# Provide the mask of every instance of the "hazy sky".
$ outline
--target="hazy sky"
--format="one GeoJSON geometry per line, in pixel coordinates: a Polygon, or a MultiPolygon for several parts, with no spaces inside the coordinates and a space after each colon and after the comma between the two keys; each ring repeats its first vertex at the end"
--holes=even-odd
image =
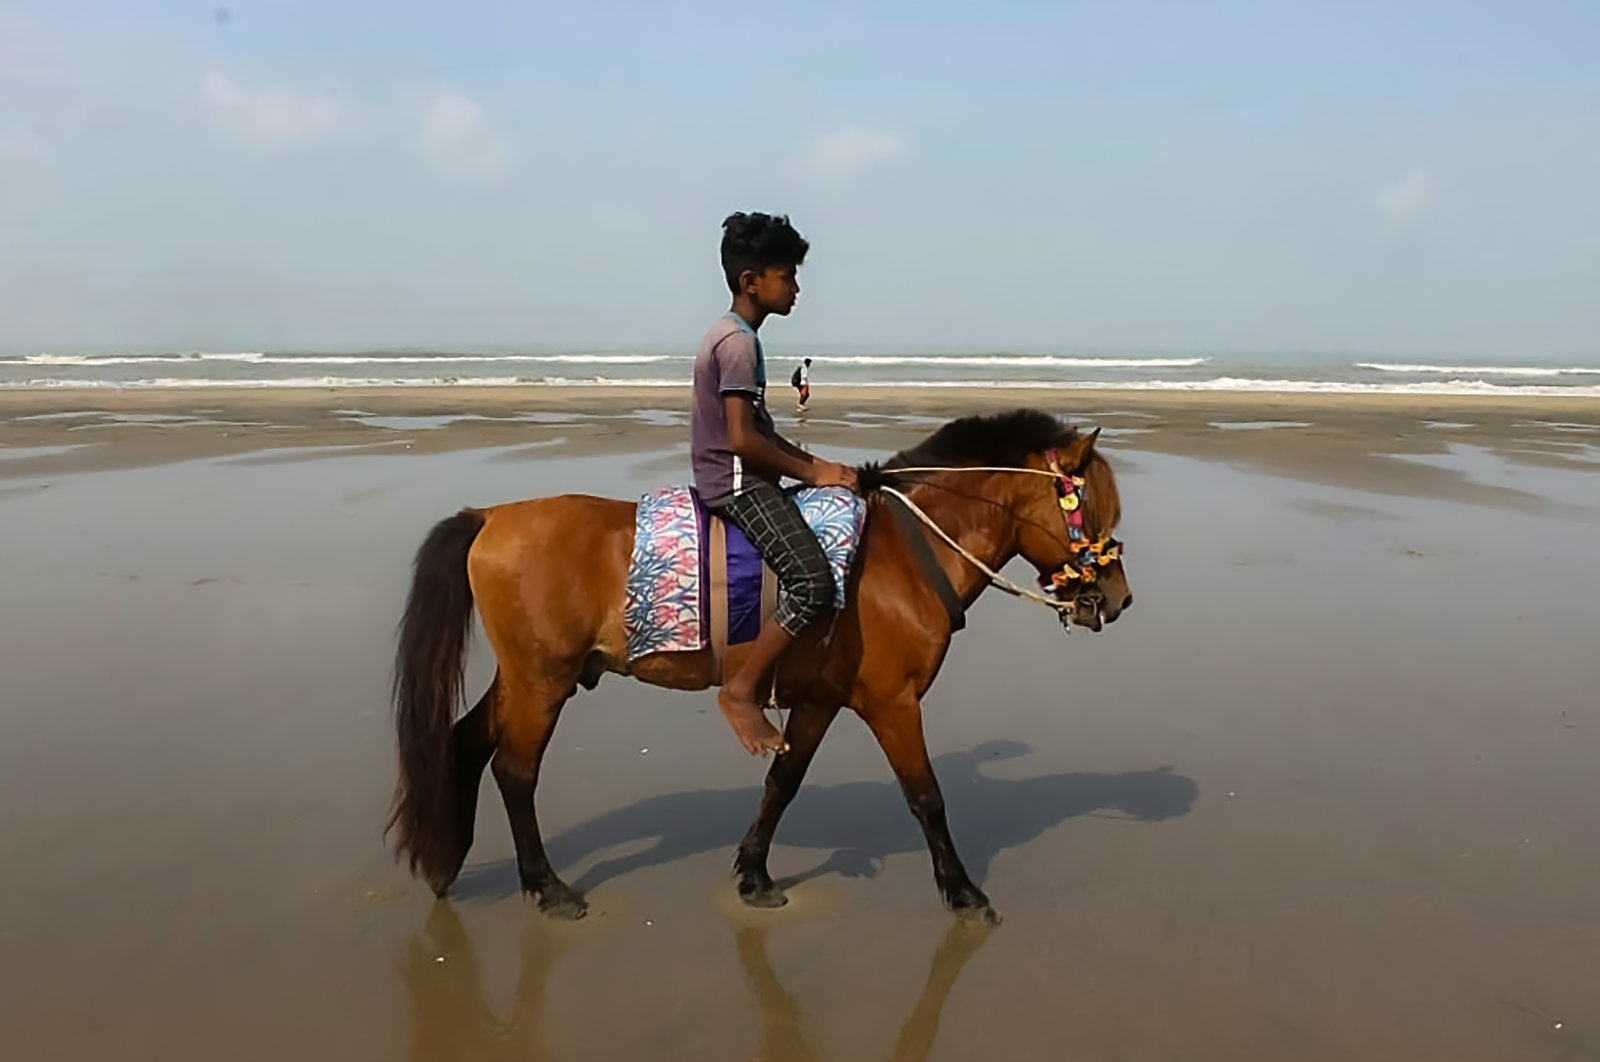
{"type": "Polygon", "coordinates": [[[787,210],[814,244],[796,317],[778,326],[785,344],[1007,348],[1307,349],[1600,358],[1600,4],[1589,0],[1262,0],[1258,2],[703,2],[346,0],[0,0],[0,349],[273,348],[513,344],[690,347],[726,301],[716,261],[718,222],[732,208],[787,210]]]}

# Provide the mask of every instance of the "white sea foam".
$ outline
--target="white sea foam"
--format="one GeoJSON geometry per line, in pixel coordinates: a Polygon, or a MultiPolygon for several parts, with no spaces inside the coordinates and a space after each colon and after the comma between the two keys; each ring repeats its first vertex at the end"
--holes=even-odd
{"type": "Polygon", "coordinates": [[[259,365],[341,365],[541,363],[614,365],[627,364],[645,364],[675,360],[693,360],[675,355],[611,355],[569,354],[547,355],[395,354],[376,352],[368,354],[269,355],[264,353],[242,354],[142,354],[84,355],[30,354],[20,359],[0,359],[0,364],[22,364],[44,366],[101,366],[188,363],[215,361],[241,362],[259,365]]]}
{"type": "Polygon", "coordinates": [[[1359,362],[1356,367],[1380,372],[1461,376],[1488,376],[1542,378],[1551,378],[1569,375],[1587,376],[1600,374],[1600,366],[1570,366],[1564,367],[1542,366],[1441,365],[1417,363],[1359,362]]]}
{"type": "MultiPolygon", "coordinates": [[[[75,389],[115,390],[178,389],[336,389],[353,388],[474,386],[491,387],[540,385],[546,381],[519,377],[359,377],[321,376],[316,377],[256,378],[157,377],[123,381],[96,379],[44,378],[0,383],[0,390],[75,389]]],[[[576,383],[618,384],[623,381],[572,381],[576,383]]]]}
{"type": "MultiPolygon", "coordinates": [[[[1600,398],[1600,386],[1505,385],[1467,379],[1386,384],[1360,382],[1219,377],[1196,380],[909,380],[849,382],[846,387],[882,389],[948,389],[952,388],[1126,391],[1448,396],[1468,396],[1514,398],[1600,398]]],[[[250,389],[336,389],[442,387],[549,387],[686,388],[691,382],[686,378],[613,379],[601,376],[585,377],[454,376],[394,377],[299,376],[286,378],[243,379],[162,377],[123,381],[40,378],[0,383],[0,389],[250,389]]]]}
{"type": "MultiPolygon", "coordinates": [[[[19,358],[0,358],[0,364],[21,364],[43,366],[103,366],[222,361],[267,365],[521,364],[634,365],[694,361],[693,354],[601,354],[579,353],[549,354],[513,353],[489,354],[453,353],[408,353],[376,351],[356,354],[315,354],[211,353],[201,352],[91,355],[81,354],[29,354],[19,358]]],[[[1125,369],[1194,367],[1208,363],[1205,357],[1106,357],[1010,354],[960,355],[894,355],[815,355],[820,363],[841,366],[950,366],[972,367],[1125,369]]]]}
{"type": "Polygon", "coordinates": [[[952,366],[977,367],[1127,369],[1196,367],[1207,363],[1209,359],[1202,357],[1153,357],[1149,358],[1003,354],[982,355],[845,355],[818,357],[818,361],[825,365],[894,366],[952,366]]]}
{"type": "Polygon", "coordinates": [[[19,364],[53,366],[93,366],[127,364],[140,364],[154,362],[198,362],[211,361],[249,363],[260,363],[267,360],[267,355],[261,352],[216,353],[210,352],[176,352],[142,355],[130,354],[102,355],[68,354],[30,354],[17,358],[0,358],[0,364],[19,364]]]}

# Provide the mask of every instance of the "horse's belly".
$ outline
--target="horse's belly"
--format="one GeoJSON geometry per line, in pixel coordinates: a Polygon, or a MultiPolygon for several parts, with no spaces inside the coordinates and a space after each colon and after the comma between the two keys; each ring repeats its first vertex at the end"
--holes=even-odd
{"type": "Polygon", "coordinates": [[[624,666],[626,673],[650,685],[671,689],[692,691],[707,689],[715,683],[715,663],[710,649],[695,651],[665,652],[645,655],[624,666]]]}

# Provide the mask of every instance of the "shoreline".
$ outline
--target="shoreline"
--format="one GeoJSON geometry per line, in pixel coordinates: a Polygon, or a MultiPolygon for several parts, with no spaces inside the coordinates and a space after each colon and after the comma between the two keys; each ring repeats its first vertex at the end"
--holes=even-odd
{"type": "MultiPolygon", "coordinates": [[[[981,389],[897,392],[831,387],[814,396],[809,416],[797,416],[782,390],[773,410],[781,431],[808,448],[854,451],[855,461],[903,450],[954,417],[1028,407],[1050,409],[1069,422],[1103,429],[1102,446],[1124,453],[1154,452],[1221,461],[1289,477],[1392,494],[1417,493],[1497,504],[1526,504],[1525,493],[1476,483],[1446,467],[1460,446],[1485,450],[1512,464],[1576,471],[1600,471],[1600,402],[1544,399],[1511,402],[1495,397],[1419,398],[1407,395],[1334,395],[981,389]]],[[[280,389],[0,392],[0,483],[209,459],[278,463],[326,456],[431,454],[494,449],[510,460],[655,453],[662,476],[687,476],[689,389],[599,387],[451,388],[288,391],[280,389]]]]}
{"type": "MultiPolygon", "coordinates": [[[[934,410],[950,413],[1069,403],[1073,409],[1097,410],[1131,407],[1143,410],[1243,409],[1346,410],[1366,408],[1376,411],[1421,413],[1471,409],[1488,413],[1579,412],[1600,418],[1600,399],[1587,396],[1357,392],[1159,391],[1138,388],[928,387],[890,387],[838,385],[813,389],[819,413],[833,406],[868,412],[890,407],[911,412],[934,410]]],[[[571,407],[688,408],[689,386],[566,385],[482,386],[456,384],[443,386],[286,388],[266,386],[227,388],[160,388],[69,387],[0,391],[0,417],[17,410],[62,412],[92,408],[160,409],[172,407],[282,406],[331,409],[372,401],[393,407],[436,408],[442,411],[468,405],[493,409],[571,407]]],[[[769,385],[787,399],[787,389],[769,385]]]]}

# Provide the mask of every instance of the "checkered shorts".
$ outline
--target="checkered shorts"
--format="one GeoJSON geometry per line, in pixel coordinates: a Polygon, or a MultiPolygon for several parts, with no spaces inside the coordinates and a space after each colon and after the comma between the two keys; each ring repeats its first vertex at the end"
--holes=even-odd
{"type": "Polygon", "coordinates": [[[742,531],[777,577],[780,592],[775,617],[780,626],[792,636],[798,636],[805,628],[832,610],[834,595],[834,577],[823,548],[801,514],[794,500],[773,483],[759,481],[711,508],[742,531]]]}

